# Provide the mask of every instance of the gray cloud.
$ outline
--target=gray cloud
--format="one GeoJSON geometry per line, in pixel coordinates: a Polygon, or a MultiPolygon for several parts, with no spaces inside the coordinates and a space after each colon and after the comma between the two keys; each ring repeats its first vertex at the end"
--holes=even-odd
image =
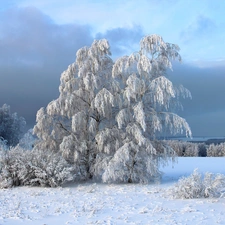
{"type": "Polygon", "coordinates": [[[61,72],[66,69],[68,65],[74,61],[76,52],[81,46],[90,45],[93,39],[91,35],[91,28],[88,26],[81,26],[76,24],[58,25],[53,22],[50,18],[35,8],[31,7],[25,8],[14,8],[0,13],[0,102],[0,106],[6,103],[11,105],[11,110],[19,113],[19,115],[25,117],[29,127],[34,125],[36,113],[39,108],[46,105],[49,101],[58,97],[58,92],[59,80],[61,72]]]}
{"type": "Polygon", "coordinates": [[[76,51],[80,46],[90,44],[92,41],[91,30],[89,26],[82,26],[74,24],[62,25],[57,25],[47,16],[35,8],[31,7],[25,8],[14,8],[1,13],[0,18],[0,31],[1,35],[0,38],[0,46],[1,50],[0,57],[0,62],[4,64],[16,63],[18,65],[42,67],[50,64],[57,59],[60,60],[61,64],[69,59],[74,59],[76,51]],[[66,52],[68,54],[61,55],[66,52]]]}
{"type": "Polygon", "coordinates": [[[177,63],[174,67],[174,73],[169,72],[169,77],[174,83],[178,84],[182,84],[191,91],[192,95],[192,100],[187,100],[189,99],[183,101],[184,111],[178,113],[182,116],[188,121],[192,129],[194,136],[225,136],[225,103],[224,98],[225,94],[225,90],[224,86],[225,82],[225,65],[223,66],[207,68],[200,68],[188,65],[182,65],[184,64],[177,65],[177,63]]]}
{"type": "MultiPolygon", "coordinates": [[[[75,59],[76,51],[83,46],[90,45],[94,39],[91,27],[87,25],[71,24],[57,25],[51,18],[44,14],[39,10],[33,7],[27,7],[25,8],[12,8],[6,11],[0,11],[0,105],[1,106],[5,103],[10,104],[12,112],[18,112],[19,115],[25,117],[29,127],[34,126],[36,113],[39,108],[47,105],[52,100],[57,98],[59,94],[58,90],[60,75],[75,59]]],[[[122,28],[110,30],[103,34],[99,33],[95,38],[107,38],[113,47],[113,54],[117,54],[117,51],[123,54],[123,46],[126,46],[126,51],[129,47],[127,43],[132,44],[136,42],[142,32],[140,27],[135,26],[129,29],[122,28]]]]}

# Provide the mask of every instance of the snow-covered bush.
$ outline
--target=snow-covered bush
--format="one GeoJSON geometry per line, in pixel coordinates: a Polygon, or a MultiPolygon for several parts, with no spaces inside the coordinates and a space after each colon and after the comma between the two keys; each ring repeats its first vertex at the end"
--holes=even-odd
{"type": "Polygon", "coordinates": [[[181,198],[186,199],[201,198],[216,197],[220,197],[222,193],[223,190],[225,190],[225,177],[223,174],[219,174],[205,173],[204,177],[199,173],[197,169],[195,169],[193,173],[188,177],[184,177],[180,179],[179,180],[177,184],[168,191],[170,195],[174,198],[181,198]]]}
{"type": "Polygon", "coordinates": [[[15,147],[8,150],[0,149],[0,188],[7,188],[15,186],[29,185],[34,186],[41,186],[56,187],[61,185],[66,182],[74,179],[73,170],[73,166],[69,165],[61,155],[47,150],[25,150],[19,147],[15,147]]]}
{"type": "Polygon", "coordinates": [[[214,144],[210,144],[207,148],[207,156],[210,157],[222,157],[220,156],[224,157],[225,155],[225,143],[221,143],[216,145],[214,144]]]}

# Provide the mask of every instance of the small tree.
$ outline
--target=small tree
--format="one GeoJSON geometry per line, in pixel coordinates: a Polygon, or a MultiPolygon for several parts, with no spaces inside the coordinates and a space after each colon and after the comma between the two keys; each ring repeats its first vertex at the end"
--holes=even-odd
{"type": "Polygon", "coordinates": [[[22,117],[18,117],[17,113],[13,113],[13,115],[10,111],[10,106],[6,104],[4,104],[0,109],[0,138],[2,138],[7,141],[7,145],[9,146],[13,146],[17,145],[19,141],[22,136],[26,122],[24,118],[22,117]]]}
{"type": "Polygon", "coordinates": [[[37,123],[34,128],[34,133],[41,139],[35,148],[49,148],[55,151],[60,151],[65,159],[76,165],[76,172],[82,180],[91,177],[99,178],[106,182],[146,182],[160,175],[158,169],[159,163],[164,162],[175,155],[171,148],[155,139],[162,132],[168,132],[176,134],[185,132],[187,136],[192,134],[186,120],[169,111],[180,105],[178,97],[190,97],[189,91],[182,86],[175,88],[172,83],[165,77],[166,69],[171,67],[171,60],[176,59],[180,60],[179,49],[177,45],[166,43],[159,35],[151,35],[143,38],[140,43],[140,51],[129,56],[125,56],[119,59],[114,64],[110,56],[110,48],[106,39],[94,41],[90,48],[86,47],[80,49],[77,53],[76,62],[70,65],[66,71],[61,74],[60,94],[59,98],[49,103],[46,109],[40,109],[37,114],[37,123]]]}
{"type": "Polygon", "coordinates": [[[20,146],[18,147],[28,150],[32,150],[34,146],[35,142],[37,139],[37,137],[33,135],[33,129],[29,129],[23,136],[20,140],[18,145],[20,146]]]}

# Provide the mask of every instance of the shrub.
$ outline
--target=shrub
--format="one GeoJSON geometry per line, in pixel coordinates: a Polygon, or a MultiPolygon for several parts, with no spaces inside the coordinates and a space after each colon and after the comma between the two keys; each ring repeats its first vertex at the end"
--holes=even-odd
{"type": "Polygon", "coordinates": [[[65,161],[60,154],[57,154],[51,151],[35,150],[25,150],[19,147],[15,147],[8,150],[0,149],[0,188],[6,188],[23,185],[40,186],[56,187],[61,185],[66,182],[73,180],[73,167],[65,161]]]}
{"type": "Polygon", "coordinates": [[[185,177],[181,178],[175,186],[169,190],[169,192],[173,197],[174,198],[180,198],[187,199],[200,198],[217,197],[221,196],[222,192],[222,191],[225,187],[225,177],[223,174],[219,174],[205,173],[203,180],[201,174],[199,173],[197,169],[195,169],[193,173],[188,177],[185,177]]]}

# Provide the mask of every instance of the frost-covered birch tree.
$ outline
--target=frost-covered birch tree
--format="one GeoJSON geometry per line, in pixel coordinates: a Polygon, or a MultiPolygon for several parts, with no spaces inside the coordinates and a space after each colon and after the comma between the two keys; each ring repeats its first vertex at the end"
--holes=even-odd
{"type": "Polygon", "coordinates": [[[34,133],[41,139],[36,148],[49,148],[56,151],[60,151],[65,159],[77,165],[77,175],[81,180],[93,176],[92,169],[99,149],[106,151],[116,151],[120,137],[120,131],[115,127],[115,111],[113,110],[114,102],[116,105],[117,85],[113,80],[112,75],[113,60],[109,57],[110,49],[107,39],[94,41],[91,47],[84,47],[77,51],[75,62],[69,66],[67,70],[62,73],[61,78],[61,83],[59,88],[60,94],[59,98],[49,103],[46,109],[40,109],[37,114],[37,123],[34,128],[34,133]],[[103,141],[103,135],[105,138],[103,141]]]}
{"type": "Polygon", "coordinates": [[[180,48],[176,45],[167,43],[158,35],[151,35],[143,38],[140,42],[140,50],[128,56],[123,56],[115,62],[112,73],[113,77],[118,83],[120,87],[122,101],[122,105],[115,118],[118,124],[118,128],[124,130],[126,138],[125,142],[117,151],[110,161],[103,175],[103,180],[110,182],[120,181],[137,182],[147,182],[152,179],[160,176],[159,165],[174,157],[174,151],[162,142],[156,140],[159,135],[163,133],[172,134],[184,134],[191,137],[191,131],[187,122],[172,111],[181,105],[178,98],[183,97],[191,97],[190,92],[182,86],[178,87],[174,87],[172,83],[166,76],[166,69],[172,69],[172,60],[176,60],[181,61],[181,57],[178,52],[180,48]]]}
{"type": "Polygon", "coordinates": [[[34,128],[34,133],[40,138],[36,148],[49,148],[56,151],[60,151],[66,160],[76,165],[77,179],[86,179],[91,177],[98,178],[106,182],[148,182],[152,179],[160,176],[159,165],[174,157],[173,149],[156,140],[160,133],[168,131],[172,134],[183,133],[190,137],[191,132],[187,122],[172,111],[180,106],[179,97],[190,97],[189,91],[182,86],[174,87],[171,81],[166,78],[166,69],[172,69],[171,61],[176,59],[181,60],[178,46],[163,41],[162,37],[154,34],[143,38],[140,43],[140,50],[129,56],[123,56],[114,63],[110,56],[110,47],[106,39],[94,41],[91,47],[83,47],[76,53],[76,61],[67,68],[61,75],[60,92],[59,98],[49,103],[47,107],[39,110],[37,114],[37,123],[34,128]]]}

